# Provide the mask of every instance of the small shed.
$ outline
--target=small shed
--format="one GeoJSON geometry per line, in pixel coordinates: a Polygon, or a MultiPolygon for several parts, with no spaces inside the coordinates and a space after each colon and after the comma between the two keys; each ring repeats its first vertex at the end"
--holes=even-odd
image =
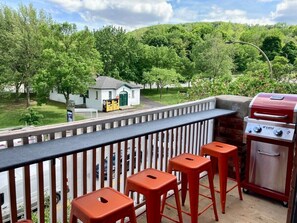
{"type": "MultiPolygon", "coordinates": [[[[75,103],[75,105],[83,105],[87,108],[93,108],[103,112],[103,100],[119,99],[119,107],[127,106],[140,105],[140,85],[133,84],[119,80],[106,76],[100,76],[96,78],[96,84],[89,87],[88,93],[84,96],[80,95],[70,95],[70,100],[73,100],[75,103]]],[[[65,98],[64,98],[63,94],[58,93],[58,92],[55,88],[50,94],[50,100],[62,102],[66,102],[65,98]]]]}

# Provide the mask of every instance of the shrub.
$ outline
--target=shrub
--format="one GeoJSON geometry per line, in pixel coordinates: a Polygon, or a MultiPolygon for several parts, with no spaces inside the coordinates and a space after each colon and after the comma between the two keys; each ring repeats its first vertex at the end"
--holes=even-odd
{"type": "Polygon", "coordinates": [[[23,113],[21,116],[20,120],[19,120],[20,122],[25,124],[28,125],[37,125],[41,123],[41,119],[43,118],[43,115],[38,113],[38,112],[32,109],[33,108],[28,108],[26,113],[23,113]]]}

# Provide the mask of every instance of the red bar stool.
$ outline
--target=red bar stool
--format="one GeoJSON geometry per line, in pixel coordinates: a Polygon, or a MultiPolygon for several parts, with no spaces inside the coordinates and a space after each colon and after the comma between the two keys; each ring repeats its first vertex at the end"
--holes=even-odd
{"type": "Polygon", "coordinates": [[[240,183],[239,166],[238,155],[238,151],[236,146],[214,141],[201,147],[201,155],[209,155],[213,163],[217,160],[216,159],[218,160],[219,180],[220,184],[220,190],[215,192],[219,192],[220,194],[222,213],[224,214],[225,212],[226,194],[230,191],[236,187],[238,187],[238,191],[240,199],[241,201],[242,199],[242,195],[240,183]],[[236,182],[237,182],[234,186],[227,190],[228,167],[228,158],[232,156],[233,160],[236,174],[236,182]]]}
{"type": "Polygon", "coordinates": [[[127,178],[125,193],[127,195],[129,195],[129,192],[137,192],[143,194],[145,197],[146,201],[147,223],[157,223],[161,222],[161,215],[173,221],[183,223],[182,219],[181,208],[178,193],[177,180],[175,176],[171,174],[154,169],[146,169],[133,175],[127,178]],[[175,195],[176,207],[178,214],[179,222],[163,214],[163,207],[161,210],[161,195],[164,195],[164,200],[166,199],[167,191],[173,190],[175,195]]]}
{"type": "Polygon", "coordinates": [[[132,199],[117,191],[109,187],[106,187],[74,199],[71,204],[70,223],[76,223],[78,218],[85,223],[100,223],[115,222],[126,217],[129,217],[131,223],[136,223],[136,218],[135,213],[134,204],[132,199]]]}
{"type": "Polygon", "coordinates": [[[198,219],[198,216],[205,212],[209,208],[213,205],[214,216],[215,214],[215,220],[218,221],[218,217],[215,198],[213,182],[213,176],[211,162],[209,159],[191,154],[187,153],[184,153],[169,160],[168,168],[168,172],[172,174],[172,171],[180,171],[182,174],[182,205],[184,205],[186,197],[187,191],[187,185],[189,182],[189,188],[190,212],[181,211],[191,217],[191,223],[197,223],[198,219]],[[199,174],[204,171],[207,171],[208,175],[210,192],[211,192],[211,197],[205,195],[199,194],[199,178],[199,174]],[[198,209],[199,203],[199,195],[201,195],[213,201],[207,206],[199,213],[198,209]]]}

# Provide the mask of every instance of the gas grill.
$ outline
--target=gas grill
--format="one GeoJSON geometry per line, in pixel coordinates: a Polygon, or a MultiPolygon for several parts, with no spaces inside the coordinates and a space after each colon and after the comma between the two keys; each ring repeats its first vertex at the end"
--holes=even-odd
{"type": "Polygon", "coordinates": [[[297,95],[266,93],[260,93],[251,101],[250,106],[249,117],[245,117],[245,134],[247,145],[247,150],[245,179],[242,184],[243,188],[248,191],[249,190],[282,201],[286,204],[288,201],[294,154],[296,149],[296,136],[297,114],[297,95]]]}

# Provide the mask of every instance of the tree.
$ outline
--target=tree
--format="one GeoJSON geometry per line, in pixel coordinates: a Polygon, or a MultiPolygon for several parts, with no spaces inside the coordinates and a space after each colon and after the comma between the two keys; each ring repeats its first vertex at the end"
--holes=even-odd
{"type": "Polygon", "coordinates": [[[15,25],[15,20],[16,12],[7,7],[2,7],[4,8],[0,8],[0,60],[0,91],[2,92],[5,87],[13,85],[16,83],[17,97],[18,95],[19,86],[17,86],[19,78],[14,81],[15,73],[17,72],[16,68],[16,64],[14,59],[15,51],[14,53],[16,42],[16,37],[13,33],[15,25]]]}
{"type": "Polygon", "coordinates": [[[283,76],[290,73],[293,69],[293,65],[291,64],[289,64],[289,60],[285,57],[281,56],[276,56],[272,62],[272,65],[274,73],[274,78],[277,78],[275,79],[280,80],[282,77],[283,76]]]}
{"type": "Polygon", "coordinates": [[[284,45],[282,49],[282,56],[286,57],[289,61],[289,63],[294,64],[294,62],[297,56],[297,48],[296,44],[292,41],[290,41],[284,45]]]}
{"type": "Polygon", "coordinates": [[[0,48],[0,57],[1,67],[7,78],[5,83],[8,85],[14,85],[16,90],[16,97],[17,99],[20,86],[24,85],[27,93],[27,108],[30,103],[30,94],[33,77],[38,69],[40,64],[39,61],[42,50],[42,45],[41,43],[43,27],[44,27],[51,22],[50,18],[45,15],[43,11],[36,11],[31,4],[27,7],[20,4],[18,11],[16,11],[4,6],[0,11],[1,16],[0,23],[0,37],[1,41],[0,48]]]}
{"type": "Polygon", "coordinates": [[[234,62],[236,66],[236,71],[241,72],[245,71],[248,67],[248,64],[254,61],[259,60],[260,56],[259,55],[259,51],[255,48],[248,45],[236,44],[234,44],[234,62]]]}
{"type": "Polygon", "coordinates": [[[224,42],[221,37],[217,36],[207,36],[205,41],[197,43],[194,47],[192,54],[192,58],[195,64],[195,69],[201,76],[210,78],[212,79],[218,76],[231,74],[231,70],[233,69],[234,65],[231,56],[231,52],[229,47],[224,42]]]}
{"type": "Polygon", "coordinates": [[[100,52],[103,63],[103,71],[105,75],[113,77],[117,79],[121,79],[129,81],[137,81],[137,75],[138,70],[136,66],[138,60],[138,56],[139,46],[137,41],[133,38],[127,35],[123,28],[118,28],[109,26],[94,32],[94,34],[96,41],[96,49],[100,52]]]}
{"type": "Polygon", "coordinates": [[[30,104],[30,93],[32,85],[32,81],[36,73],[40,66],[40,62],[39,62],[43,48],[42,47],[42,35],[43,27],[50,23],[50,21],[43,11],[37,12],[30,3],[28,7],[21,5],[19,9],[18,16],[17,24],[18,34],[20,35],[19,44],[18,61],[18,71],[21,75],[22,81],[26,90],[27,98],[27,108],[30,104]]]}
{"type": "Polygon", "coordinates": [[[145,79],[147,83],[155,83],[159,86],[160,90],[160,100],[162,97],[162,89],[163,89],[165,85],[174,84],[178,84],[180,80],[184,79],[182,77],[182,76],[173,69],[167,69],[154,67],[149,71],[144,73],[144,79],[145,79]]]}
{"type": "Polygon", "coordinates": [[[90,85],[95,82],[96,73],[100,72],[102,65],[99,52],[95,49],[95,40],[92,33],[86,29],[78,32],[74,24],[64,23],[62,24],[53,25],[51,34],[45,42],[46,48],[42,53],[41,64],[42,62],[42,69],[40,69],[36,78],[35,79],[35,88],[37,92],[38,102],[42,103],[46,101],[48,96],[49,91],[55,88],[64,95],[66,102],[66,106],[68,103],[70,94],[85,94],[90,85]]]}
{"type": "Polygon", "coordinates": [[[271,62],[273,60],[275,56],[277,56],[281,54],[281,39],[279,37],[275,36],[267,36],[263,41],[261,50],[262,49],[265,53],[271,62]]]}

